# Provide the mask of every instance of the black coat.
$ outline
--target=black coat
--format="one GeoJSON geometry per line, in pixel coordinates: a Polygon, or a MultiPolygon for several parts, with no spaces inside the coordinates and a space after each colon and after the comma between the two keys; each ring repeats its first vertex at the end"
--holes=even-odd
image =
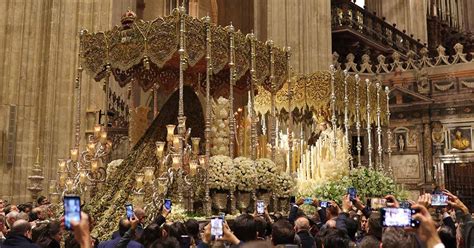
{"type": "Polygon", "coordinates": [[[301,231],[297,233],[297,234],[300,240],[301,247],[304,248],[312,248],[316,247],[315,245],[315,241],[312,235],[307,231],[301,231]]]}
{"type": "Polygon", "coordinates": [[[11,248],[15,247],[28,248],[39,248],[39,246],[33,243],[32,240],[22,235],[10,235],[12,236],[8,236],[6,240],[4,242],[1,247],[4,248],[11,248]]]}

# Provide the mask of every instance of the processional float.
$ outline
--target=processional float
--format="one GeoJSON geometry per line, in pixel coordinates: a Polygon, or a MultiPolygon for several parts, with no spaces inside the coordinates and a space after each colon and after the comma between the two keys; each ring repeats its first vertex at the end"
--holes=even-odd
{"type": "MultiPolygon", "coordinates": [[[[380,82],[372,85],[369,80],[362,84],[358,75],[353,76],[345,72],[338,72],[331,66],[330,71],[291,77],[290,48],[278,49],[271,40],[264,43],[256,40],[254,33],[245,35],[235,30],[233,26],[221,27],[210,23],[210,18],[195,19],[185,13],[184,7],[173,10],[172,15],[158,18],[152,21],[135,20],[135,14],[129,10],[122,18],[122,25],[105,32],[90,33],[83,29],[80,34],[80,58],[81,64],[77,81],[80,86],[82,67],[98,81],[104,80],[107,87],[112,76],[122,88],[133,81],[145,90],[161,88],[178,91],[178,110],[176,123],[159,123],[156,118],[142,140],[133,148],[129,155],[104,185],[98,191],[88,207],[91,214],[103,216],[96,229],[103,235],[112,230],[111,226],[123,215],[115,208],[133,200],[145,207],[149,213],[157,213],[163,198],[172,197],[174,202],[183,206],[188,212],[201,213],[208,216],[215,210],[235,213],[237,207],[242,210],[250,206],[250,200],[266,196],[257,192],[255,184],[253,192],[239,192],[238,182],[224,195],[224,199],[212,199],[220,193],[211,191],[212,167],[217,159],[211,158],[213,127],[213,101],[225,91],[228,98],[228,142],[224,144],[228,147],[226,156],[235,163],[236,133],[239,126],[234,117],[234,91],[241,93],[249,92],[248,107],[248,117],[250,121],[250,160],[253,166],[266,166],[276,159],[279,137],[279,122],[277,118],[285,108],[289,114],[287,137],[287,159],[281,171],[296,174],[301,165],[308,147],[304,141],[304,135],[300,135],[300,142],[295,142],[294,124],[298,122],[299,115],[294,116],[294,110],[298,108],[302,114],[307,109],[332,121],[334,135],[330,141],[334,153],[338,143],[336,132],[339,125],[345,127],[344,143],[350,144],[350,128],[355,124],[357,132],[357,159],[348,161],[345,166],[361,166],[361,148],[360,140],[362,124],[366,124],[369,135],[373,124],[377,128],[377,169],[383,169],[382,126],[387,126],[389,117],[388,102],[388,89],[383,91],[380,82]],[[205,95],[204,146],[199,137],[190,137],[192,132],[186,128],[185,91],[186,85],[205,95]],[[270,140],[270,160],[264,160],[262,154],[266,154],[267,144],[265,136],[260,143],[259,134],[264,137],[268,126],[270,140]],[[166,139],[157,140],[162,132],[166,133],[166,139]],[[242,197],[245,193],[250,193],[250,199],[242,197]],[[239,204],[235,203],[238,196],[239,204]]],[[[272,208],[276,211],[285,204],[277,204],[276,192],[270,192],[272,208]]],[[[276,175],[274,179],[289,183],[285,178],[276,175]]],[[[370,152],[369,148],[369,166],[373,167],[370,152]]],[[[370,138],[368,148],[373,147],[370,138]]],[[[390,139],[390,128],[386,137],[390,139]]],[[[392,168],[388,165],[389,174],[392,168]]],[[[389,145],[387,151],[390,157],[389,145]]]]}

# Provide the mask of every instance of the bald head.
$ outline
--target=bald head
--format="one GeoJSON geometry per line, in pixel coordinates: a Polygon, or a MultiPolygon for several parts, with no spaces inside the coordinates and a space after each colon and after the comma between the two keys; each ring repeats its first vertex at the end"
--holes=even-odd
{"type": "Polygon", "coordinates": [[[22,219],[15,221],[10,231],[10,234],[13,235],[19,235],[28,236],[28,232],[29,234],[31,230],[31,225],[29,222],[22,219]]]}
{"type": "Polygon", "coordinates": [[[309,230],[310,228],[309,220],[305,217],[299,217],[295,222],[295,228],[297,232],[305,230],[309,230]]]}

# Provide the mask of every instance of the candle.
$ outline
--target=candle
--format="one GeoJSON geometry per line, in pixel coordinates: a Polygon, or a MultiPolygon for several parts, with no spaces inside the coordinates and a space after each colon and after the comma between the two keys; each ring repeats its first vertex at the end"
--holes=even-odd
{"type": "Polygon", "coordinates": [[[165,142],[159,141],[158,141],[154,144],[156,144],[156,154],[157,158],[161,159],[163,156],[164,149],[165,145],[165,142]]]}
{"type": "Polygon", "coordinates": [[[167,142],[171,142],[173,141],[174,131],[176,126],[174,125],[168,125],[166,126],[167,130],[167,142]]]}
{"type": "Polygon", "coordinates": [[[147,183],[152,183],[154,175],[154,167],[144,167],[144,182],[147,183]]]}
{"type": "Polygon", "coordinates": [[[197,155],[199,154],[199,150],[200,138],[198,137],[193,137],[192,139],[191,137],[192,145],[192,149],[193,155],[197,155]]]}
{"type": "Polygon", "coordinates": [[[136,186],[139,190],[140,189],[143,187],[144,174],[142,173],[137,173],[135,178],[136,182],[136,186]]]}
{"type": "Polygon", "coordinates": [[[98,167],[99,167],[99,163],[98,159],[92,159],[91,162],[91,171],[93,172],[97,171],[98,167]]]}
{"type": "Polygon", "coordinates": [[[178,135],[174,135],[173,138],[173,146],[176,151],[179,151],[180,147],[180,136],[178,135]]]}
{"type": "Polygon", "coordinates": [[[64,159],[58,159],[58,172],[64,172],[66,168],[66,160],[64,159]]]}
{"type": "Polygon", "coordinates": [[[197,173],[196,172],[198,165],[196,161],[190,161],[189,165],[190,167],[190,175],[193,176],[197,173]]]}
{"type": "Polygon", "coordinates": [[[102,128],[100,124],[96,124],[94,127],[94,135],[95,137],[99,137],[100,133],[102,129],[102,128]]]}
{"type": "Polygon", "coordinates": [[[72,178],[67,178],[66,180],[66,184],[65,182],[67,190],[69,191],[73,190],[74,182],[72,178]]]}
{"type": "Polygon", "coordinates": [[[81,169],[79,172],[79,183],[84,184],[86,181],[87,173],[85,169],[81,169]]]}
{"type": "Polygon", "coordinates": [[[91,142],[87,145],[87,147],[88,153],[92,156],[94,155],[95,151],[95,144],[91,142]]]}
{"type": "Polygon", "coordinates": [[[59,181],[59,185],[61,188],[65,186],[66,178],[67,178],[67,174],[66,172],[62,172],[61,174],[60,172],[59,181]]]}
{"type": "Polygon", "coordinates": [[[78,160],[78,149],[76,148],[74,148],[70,150],[70,156],[72,161],[77,162],[78,160]]]}
{"type": "Polygon", "coordinates": [[[107,142],[107,132],[103,131],[104,132],[101,132],[100,137],[100,141],[103,145],[104,144],[107,142]]]}
{"type": "Polygon", "coordinates": [[[178,169],[182,166],[180,166],[181,164],[181,155],[179,154],[172,154],[172,164],[173,168],[178,169]]]}

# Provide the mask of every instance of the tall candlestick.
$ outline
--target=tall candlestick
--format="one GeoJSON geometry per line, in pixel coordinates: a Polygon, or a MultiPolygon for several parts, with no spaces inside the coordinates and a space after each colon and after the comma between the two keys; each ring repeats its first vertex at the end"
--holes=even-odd
{"type": "Polygon", "coordinates": [[[369,79],[366,79],[365,81],[366,85],[367,103],[366,109],[367,115],[367,129],[368,149],[367,147],[368,155],[368,167],[371,168],[372,166],[372,153],[373,147],[372,149],[371,128],[371,114],[370,116],[371,111],[371,107],[370,100],[371,100],[370,95],[370,89],[371,83],[369,79]]]}

